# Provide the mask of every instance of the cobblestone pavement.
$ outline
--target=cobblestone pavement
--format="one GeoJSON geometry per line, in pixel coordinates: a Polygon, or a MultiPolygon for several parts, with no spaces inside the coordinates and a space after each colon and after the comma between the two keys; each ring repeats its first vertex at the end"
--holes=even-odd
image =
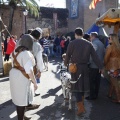
{"type": "MultiPolygon", "coordinates": [[[[66,107],[62,108],[61,105],[63,101],[63,99],[61,87],[61,83],[59,79],[59,74],[56,74],[57,71],[59,66],[60,60],[57,58],[54,59],[51,59],[49,63],[49,69],[47,72],[43,72],[40,81],[41,82],[39,85],[38,92],[42,93],[41,94],[40,96],[35,97],[35,99],[34,103],[41,104],[41,105],[38,109],[34,110],[27,111],[25,114],[32,117],[31,120],[120,120],[120,105],[118,104],[113,103],[105,96],[107,96],[108,86],[108,81],[102,78],[101,83],[100,91],[98,100],[90,101],[85,100],[85,104],[86,112],[84,115],[85,116],[77,117],[75,113],[77,109],[75,102],[75,98],[73,96],[72,103],[72,107],[73,107],[72,111],[68,111],[68,104],[66,107]]],[[[5,78],[0,78],[0,120],[17,120],[16,114],[15,107],[12,103],[10,95],[9,85],[9,81],[8,77],[3,77],[5,78]]]]}

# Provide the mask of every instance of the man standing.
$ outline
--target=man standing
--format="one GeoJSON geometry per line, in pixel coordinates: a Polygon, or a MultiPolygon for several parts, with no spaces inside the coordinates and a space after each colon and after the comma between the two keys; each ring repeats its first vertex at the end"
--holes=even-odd
{"type": "MultiPolygon", "coordinates": [[[[35,58],[36,62],[37,73],[36,76],[37,79],[40,79],[41,75],[41,74],[43,71],[44,67],[42,55],[43,49],[41,45],[40,45],[38,41],[42,36],[42,29],[38,27],[34,29],[31,34],[33,36],[34,40],[33,44],[33,48],[32,52],[35,58]]],[[[38,94],[36,90],[35,95],[36,96],[40,95],[39,92],[38,94]]]]}
{"type": "MultiPolygon", "coordinates": [[[[90,82],[90,96],[89,96],[85,99],[90,100],[92,100],[97,98],[98,96],[99,89],[100,85],[101,76],[101,72],[100,72],[98,67],[94,62],[92,58],[90,58],[90,64],[89,68],[90,66],[89,70],[90,82]]],[[[97,38],[98,36],[97,32],[91,32],[90,37],[90,41],[91,41],[96,52],[101,62],[103,62],[104,58],[105,52],[104,44],[97,38]]]]}
{"type": "Polygon", "coordinates": [[[61,50],[60,41],[61,43],[60,36],[58,34],[54,41],[54,45],[56,46],[56,57],[60,56],[61,54],[61,50]]]}
{"type": "Polygon", "coordinates": [[[77,68],[77,69],[76,73],[71,73],[72,80],[71,78],[71,80],[75,82],[71,82],[72,88],[72,92],[75,92],[76,99],[77,103],[78,109],[77,115],[80,115],[85,112],[84,104],[83,101],[84,103],[83,97],[84,99],[84,94],[85,92],[89,92],[89,76],[88,63],[90,58],[90,54],[91,55],[94,61],[101,70],[103,68],[103,64],[102,63],[99,59],[94,49],[92,44],[88,41],[84,39],[83,38],[83,29],[81,28],[76,28],[75,33],[75,40],[74,40],[69,44],[66,54],[65,62],[64,62],[67,67],[69,64],[69,62],[74,63],[76,64],[77,68]],[[79,75],[81,74],[81,76],[79,79],[79,75]]]}

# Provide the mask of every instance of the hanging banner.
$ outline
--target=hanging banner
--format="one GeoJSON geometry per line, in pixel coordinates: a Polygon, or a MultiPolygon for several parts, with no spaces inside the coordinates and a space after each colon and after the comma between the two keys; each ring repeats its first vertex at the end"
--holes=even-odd
{"type": "Polygon", "coordinates": [[[79,6],[78,0],[71,0],[70,9],[70,18],[77,18],[78,16],[79,9],[78,8],[78,4],[79,6]]]}
{"type": "Polygon", "coordinates": [[[53,18],[54,26],[55,30],[56,30],[58,26],[57,23],[57,13],[53,13],[53,18]]]}

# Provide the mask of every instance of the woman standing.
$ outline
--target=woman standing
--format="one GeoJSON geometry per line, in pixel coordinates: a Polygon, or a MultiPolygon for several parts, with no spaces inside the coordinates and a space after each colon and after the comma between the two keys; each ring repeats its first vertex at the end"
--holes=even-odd
{"type": "Polygon", "coordinates": [[[7,48],[8,43],[10,39],[10,36],[8,36],[4,42],[4,50],[5,56],[4,61],[8,60],[7,61],[9,60],[9,55],[6,54],[7,48]]]}
{"type": "Polygon", "coordinates": [[[64,53],[66,53],[68,45],[69,45],[71,38],[70,36],[67,36],[67,39],[65,41],[64,45],[65,45],[64,49],[64,53]]]}
{"type": "Polygon", "coordinates": [[[118,38],[119,37],[115,34],[110,34],[109,37],[109,46],[107,47],[105,56],[104,61],[105,67],[107,71],[108,69],[108,75],[109,73],[111,85],[109,93],[109,97],[111,97],[114,90],[116,96],[116,100],[113,100],[113,102],[115,102],[120,103],[120,84],[119,86],[120,78],[120,44],[118,38]]]}
{"type": "Polygon", "coordinates": [[[13,103],[16,105],[17,114],[18,116],[18,120],[23,120],[25,108],[29,103],[30,100],[31,102],[34,96],[34,90],[38,89],[37,88],[37,86],[33,70],[33,68],[35,65],[35,61],[34,57],[30,51],[32,51],[33,43],[33,37],[31,35],[25,34],[27,35],[23,35],[19,43],[19,45],[15,50],[15,51],[12,55],[12,61],[13,67],[10,72],[9,74],[10,84],[11,95],[13,103]],[[33,90],[33,86],[34,84],[34,88],[33,90]]]}
{"type": "Polygon", "coordinates": [[[65,43],[66,38],[63,36],[62,35],[62,39],[60,43],[61,49],[61,58],[64,53],[65,43]]]}
{"type": "MultiPolygon", "coordinates": [[[[41,45],[40,45],[38,41],[42,36],[42,29],[38,27],[34,29],[31,33],[31,35],[32,35],[34,39],[32,52],[34,56],[36,61],[35,60],[36,63],[37,72],[36,70],[37,73],[36,76],[37,79],[40,79],[41,75],[41,74],[43,71],[44,67],[42,55],[43,49],[41,45]]],[[[35,96],[41,95],[40,94],[37,90],[35,93],[35,96]]],[[[34,106],[33,107],[34,109],[34,106]]]]}
{"type": "Polygon", "coordinates": [[[7,46],[6,55],[4,61],[6,60],[9,61],[9,57],[12,52],[14,51],[16,44],[14,37],[15,36],[10,36],[12,37],[8,38],[7,46]],[[6,59],[6,57],[7,57],[7,58],[6,59]]]}

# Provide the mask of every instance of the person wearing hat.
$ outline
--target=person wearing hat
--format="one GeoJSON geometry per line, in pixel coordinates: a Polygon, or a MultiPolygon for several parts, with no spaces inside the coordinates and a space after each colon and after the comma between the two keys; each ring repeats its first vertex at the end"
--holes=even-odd
{"type": "MultiPolygon", "coordinates": [[[[42,55],[43,49],[39,42],[38,41],[42,35],[42,29],[38,27],[34,29],[31,33],[31,34],[33,37],[34,38],[33,47],[32,51],[36,61],[36,65],[37,71],[36,79],[39,79],[41,75],[42,70],[43,72],[44,67],[42,55]]],[[[41,94],[36,91],[35,94],[35,96],[37,96],[41,94]]]]}
{"type": "Polygon", "coordinates": [[[26,106],[32,101],[33,101],[34,94],[34,90],[38,89],[37,88],[37,86],[34,73],[33,70],[34,65],[35,67],[35,60],[33,54],[30,52],[32,51],[34,38],[30,35],[29,34],[24,34],[19,42],[19,45],[12,54],[12,66],[13,66],[11,70],[10,71],[9,75],[10,85],[11,97],[13,102],[16,106],[17,113],[18,117],[18,120],[23,120],[24,117],[25,107],[26,106]]]}
{"type": "MultiPolygon", "coordinates": [[[[34,71],[35,73],[36,71],[35,76],[36,82],[37,80],[38,79],[39,79],[41,75],[41,71],[42,72],[44,67],[43,63],[42,54],[43,50],[42,46],[38,43],[39,38],[40,38],[42,33],[42,29],[38,27],[36,28],[33,30],[32,30],[30,34],[33,38],[33,44],[31,52],[32,52],[35,59],[35,62],[36,64],[34,68],[35,68],[34,71]]],[[[37,108],[41,105],[33,104],[33,100],[32,99],[26,107],[25,106],[26,110],[38,109],[37,108]]],[[[39,94],[36,90],[34,96],[36,96],[40,95],[40,92],[39,94]]]]}

